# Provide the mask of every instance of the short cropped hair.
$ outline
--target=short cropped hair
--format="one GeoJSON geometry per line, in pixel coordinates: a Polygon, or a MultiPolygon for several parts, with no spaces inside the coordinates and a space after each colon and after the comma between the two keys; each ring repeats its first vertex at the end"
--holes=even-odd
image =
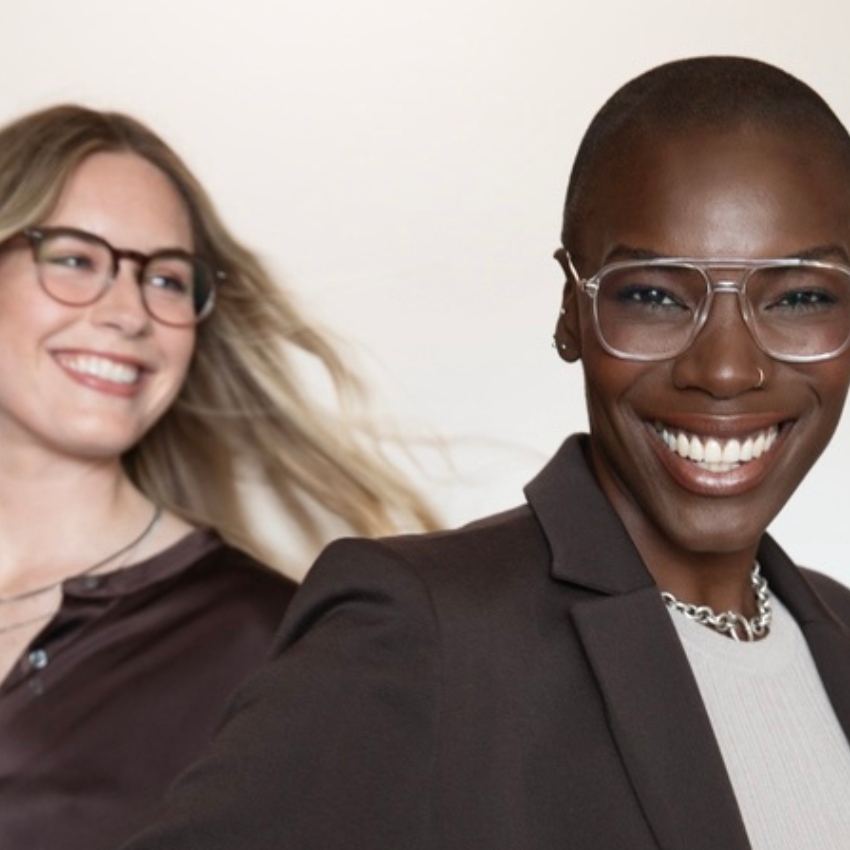
{"type": "Polygon", "coordinates": [[[704,56],[673,61],[656,67],[631,80],[614,93],[593,118],[581,142],[572,168],[567,191],[561,238],[564,246],[569,246],[576,227],[585,214],[587,197],[607,157],[613,156],[628,139],[647,139],[660,133],[699,129],[731,129],[747,124],[783,131],[807,128],[822,134],[825,144],[834,144],[837,153],[847,164],[850,191],[850,135],[826,101],[807,84],[777,67],[755,59],[731,56],[704,56]]]}

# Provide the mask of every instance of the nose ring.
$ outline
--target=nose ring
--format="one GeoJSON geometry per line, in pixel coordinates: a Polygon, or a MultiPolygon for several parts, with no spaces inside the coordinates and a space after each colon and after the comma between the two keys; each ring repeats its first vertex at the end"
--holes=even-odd
{"type": "Polygon", "coordinates": [[[763,387],[765,379],[765,372],[761,367],[757,367],[758,375],[758,381],[755,386],[755,388],[760,389],[763,387]]]}

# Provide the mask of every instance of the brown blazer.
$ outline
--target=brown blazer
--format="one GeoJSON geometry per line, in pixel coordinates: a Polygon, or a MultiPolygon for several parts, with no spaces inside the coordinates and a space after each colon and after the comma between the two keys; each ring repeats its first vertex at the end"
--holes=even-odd
{"type": "MultiPolygon", "coordinates": [[[[527,489],[528,505],[453,532],[371,541],[349,540],[330,545],[312,570],[284,619],[273,660],[234,700],[213,750],[181,782],[162,821],[130,846],[134,850],[337,850],[719,850],[744,850],[750,845],[694,678],[656,586],[584,461],[580,438],[572,437],[527,489]]],[[[800,622],[844,731],[850,733],[850,591],[826,577],[798,569],[768,536],[758,556],[772,588],[800,622]]]]}

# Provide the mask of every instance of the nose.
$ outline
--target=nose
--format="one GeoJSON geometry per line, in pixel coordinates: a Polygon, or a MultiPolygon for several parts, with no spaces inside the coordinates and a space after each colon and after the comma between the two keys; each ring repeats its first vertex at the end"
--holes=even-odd
{"type": "Polygon", "coordinates": [[[757,386],[769,359],[759,347],[745,320],[737,287],[721,288],[715,289],[706,320],[688,349],[675,359],[673,371],[674,382],[678,388],[698,388],[717,398],[732,398],[757,386]]]}
{"type": "Polygon", "coordinates": [[[113,327],[128,336],[136,336],[144,334],[150,329],[152,320],[145,307],[140,287],[137,280],[138,265],[134,261],[125,258],[119,261],[115,274],[101,297],[90,308],[92,321],[98,325],[113,327]]]}

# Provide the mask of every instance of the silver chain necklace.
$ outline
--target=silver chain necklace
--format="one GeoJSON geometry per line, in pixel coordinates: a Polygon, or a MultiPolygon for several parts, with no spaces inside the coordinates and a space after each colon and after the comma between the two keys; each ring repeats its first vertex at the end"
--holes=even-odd
{"type": "MultiPolygon", "coordinates": [[[[65,581],[88,575],[123,555],[128,558],[132,555],[135,550],[155,529],[164,511],[161,506],[155,505],[151,519],[140,533],[132,540],[107,556],[72,576],[64,578],[56,582],[17,594],[5,596],[0,596],[0,606],[41,596],[63,585],[65,581]]],[[[0,626],[0,634],[14,631],[47,619],[56,612],[52,609],[45,614],[28,618],[0,626]]]]}
{"type": "Polygon", "coordinates": [[[717,614],[710,606],[680,602],[672,593],[664,591],[661,596],[667,607],[702,625],[713,629],[732,638],[736,641],[744,641],[751,642],[766,635],[769,631],[772,619],[770,596],[766,579],[761,575],[758,562],[756,562],[751,573],[751,585],[756,596],[757,614],[750,619],[732,610],[717,614]]]}

